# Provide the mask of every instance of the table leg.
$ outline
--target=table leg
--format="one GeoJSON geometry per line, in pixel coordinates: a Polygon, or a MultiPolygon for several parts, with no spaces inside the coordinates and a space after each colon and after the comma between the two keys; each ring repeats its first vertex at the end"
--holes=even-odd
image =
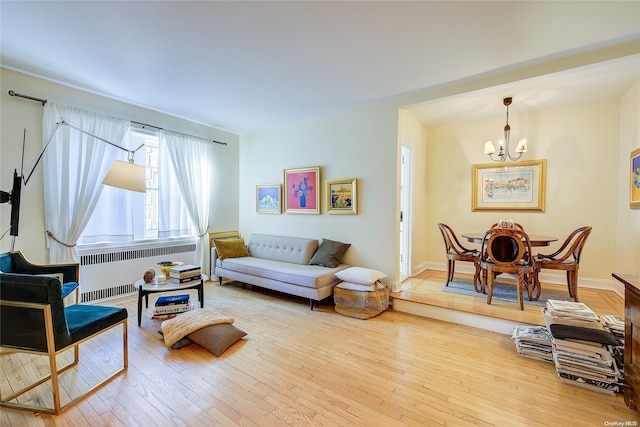
{"type": "Polygon", "coordinates": [[[138,296],[138,314],[137,312],[138,318],[138,324],[139,328],[141,326],[142,306],[142,299],[143,295],[142,286],[140,286],[138,296]]]}
{"type": "Polygon", "coordinates": [[[204,293],[203,286],[203,282],[201,279],[200,285],[198,288],[198,294],[200,302],[201,308],[204,308],[204,293]]]}

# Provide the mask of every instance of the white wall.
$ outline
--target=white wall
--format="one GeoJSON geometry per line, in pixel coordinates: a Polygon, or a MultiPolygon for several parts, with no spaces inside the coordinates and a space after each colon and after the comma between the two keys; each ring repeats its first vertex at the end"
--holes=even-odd
{"type": "Polygon", "coordinates": [[[529,150],[523,158],[528,160],[547,159],[546,211],[542,213],[530,213],[472,212],[471,194],[472,164],[489,162],[482,150],[484,141],[488,135],[495,134],[495,140],[501,135],[505,117],[428,129],[427,179],[429,212],[428,219],[429,224],[424,242],[427,247],[427,262],[444,262],[443,243],[436,224],[443,221],[449,224],[459,233],[485,230],[487,226],[501,218],[507,216],[522,224],[529,233],[556,236],[561,240],[548,248],[539,248],[541,253],[550,253],[557,249],[571,231],[588,224],[594,228],[584,249],[579,276],[609,281],[617,263],[615,235],[617,231],[619,173],[620,131],[620,100],[608,100],[521,115],[509,114],[514,140],[521,136],[529,137],[529,150]]]}
{"type": "MultiPolygon", "coordinates": [[[[158,112],[106,98],[6,69],[0,67],[0,121],[1,125],[0,139],[0,189],[10,192],[14,168],[20,170],[20,164],[23,129],[26,129],[25,169],[30,164],[42,145],[42,118],[43,108],[40,103],[8,95],[9,90],[28,95],[140,122],[146,123],[219,141],[227,142],[227,146],[215,145],[216,163],[210,166],[214,169],[214,183],[219,192],[212,201],[209,232],[238,229],[238,215],[239,137],[231,133],[158,112]]],[[[40,165],[22,192],[20,226],[15,248],[23,251],[30,260],[37,263],[48,263],[48,252],[46,248],[45,232],[42,167],[40,165]]],[[[10,204],[1,204],[0,209],[0,235],[9,227],[10,204]]],[[[8,234],[0,243],[0,249],[3,253],[9,249],[10,241],[8,234]]]]}
{"type": "Polygon", "coordinates": [[[633,210],[629,208],[630,192],[630,153],[640,147],[640,81],[638,81],[621,100],[620,135],[620,146],[618,170],[618,195],[617,206],[618,214],[617,218],[616,261],[613,272],[640,275],[640,209],[633,210]]]}
{"type": "Polygon", "coordinates": [[[252,232],[321,239],[325,238],[353,244],[347,252],[344,261],[348,264],[377,269],[393,277],[397,267],[397,238],[395,226],[399,216],[397,209],[397,169],[396,165],[398,132],[397,106],[393,104],[385,104],[297,124],[280,129],[255,133],[242,137],[240,151],[241,173],[240,184],[240,232],[247,239],[252,232]],[[283,183],[283,169],[320,166],[322,183],[321,194],[321,215],[295,214],[256,214],[255,186],[259,184],[283,183]],[[325,180],[358,178],[358,215],[326,215],[326,201],[325,180]]]}

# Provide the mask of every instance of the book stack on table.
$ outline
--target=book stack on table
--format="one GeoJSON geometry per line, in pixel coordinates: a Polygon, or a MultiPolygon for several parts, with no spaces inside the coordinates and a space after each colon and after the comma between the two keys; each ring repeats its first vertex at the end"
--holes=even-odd
{"type": "Polygon", "coordinates": [[[181,295],[161,296],[157,299],[153,313],[152,319],[165,319],[175,317],[177,314],[189,311],[191,307],[188,294],[181,295]]]}
{"type": "Polygon", "coordinates": [[[176,267],[169,269],[170,279],[170,283],[182,284],[201,279],[201,270],[200,266],[192,265],[184,265],[176,267]]]}
{"type": "Polygon", "coordinates": [[[623,375],[619,369],[612,351],[619,343],[612,333],[604,328],[603,323],[599,317],[583,303],[565,301],[549,300],[544,313],[547,326],[552,338],[552,354],[557,373],[562,382],[599,392],[614,395],[622,390],[623,375]]]}

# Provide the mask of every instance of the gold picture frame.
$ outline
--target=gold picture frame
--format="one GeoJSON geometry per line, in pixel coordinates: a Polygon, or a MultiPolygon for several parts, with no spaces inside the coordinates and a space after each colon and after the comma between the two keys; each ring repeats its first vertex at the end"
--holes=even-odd
{"type": "Polygon", "coordinates": [[[640,209],[640,148],[639,148],[631,152],[630,157],[630,209],[640,209]]]}
{"type": "Polygon", "coordinates": [[[357,178],[348,178],[349,179],[326,180],[326,192],[327,214],[336,214],[340,215],[353,214],[357,214],[357,178]]]}
{"type": "Polygon", "coordinates": [[[545,212],[546,184],[546,160],[537,160],[501,163],[479,164],[472,165],[472,211],[506,211],[545,212]]]}
{"type": "Polygon", "coordinates": [[[256,186],[256,213],[273,214],[281,214],[282,212],[281,184],[261,184],[256,186]]]}
{"type": "Polygon", "coordinates": [[[285,213],[320,214],[320,195],[321,191],[320,186],[320,166],[286,169],[284,171],[284,199],[285,213]]]}

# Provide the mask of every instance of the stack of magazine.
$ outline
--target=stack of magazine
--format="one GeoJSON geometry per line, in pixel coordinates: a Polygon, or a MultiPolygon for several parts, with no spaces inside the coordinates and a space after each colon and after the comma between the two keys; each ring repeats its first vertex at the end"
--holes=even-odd
{"type": "Polygon", "coordinates": [[[547,326],[552,338],[552,350],[553,360],[560,380],[565,383],[612,395],[621,391],[623,380],[623,375],[620,371],[611,351],[612,347],[618,345],[618,341],[612,333],[605,329],[602,320],[583,303],[566,301],[549,300],[543,312],[547,326]]]}
{"type": "Polygon", "coordinates": [[[603,324],[599,316],[583,303],[578,302],[554,300],[551,299],[547,301],[546,306],[543,310],[544,317],[547,327],[553,324],[562,324],[597,329],[603,329],[603,324]]]}
{"type": "Polygon", "coordinates": [[[519,325],[514,328],[512,336],[514,340],[518,354],[522,356],[553,363],[552,348],[552,342],[551,335],[546,327],[539,326],[519,325]]]}

